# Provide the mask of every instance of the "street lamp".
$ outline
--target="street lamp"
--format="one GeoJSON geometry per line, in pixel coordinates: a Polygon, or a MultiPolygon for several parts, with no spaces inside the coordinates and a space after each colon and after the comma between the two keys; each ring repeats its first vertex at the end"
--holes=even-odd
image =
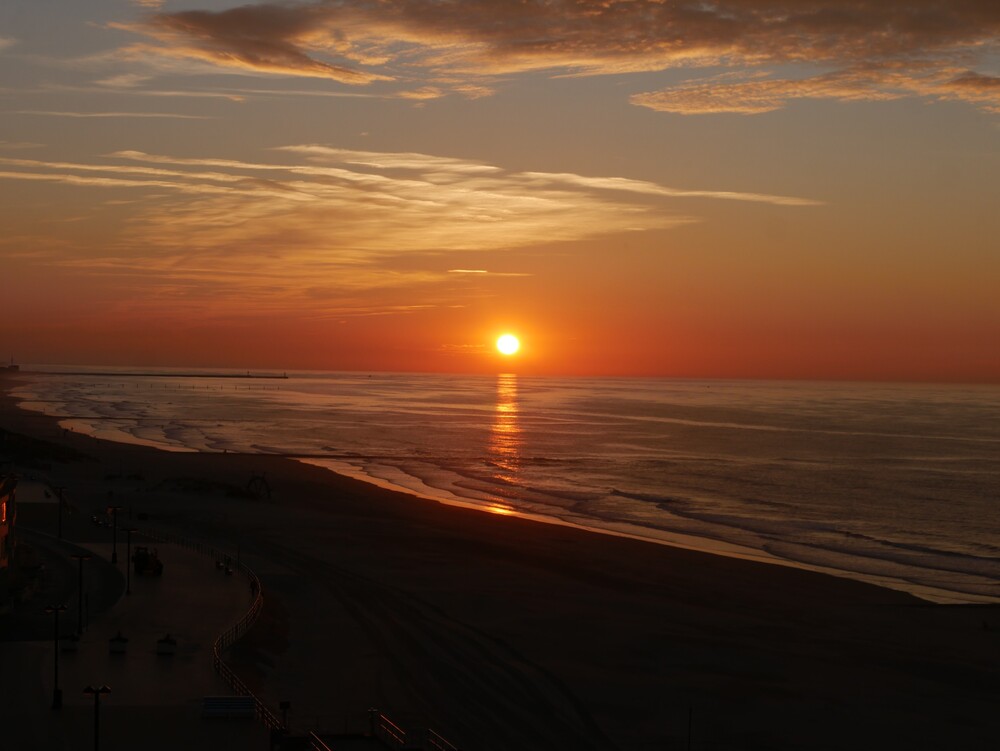
{"type": "Polygon", "coordinates": [[[69,556],[78,561],[78,624],[77,635],[82,637],[83,629],[83,562],[91,558],[91,554],[77,553],[69,556]]]}
{"type": "Polygon", "coordinates": [[[127,534],[127,552],[126,571],[127,577],[126,595],[131,595],[130,584],[131,572],[133,567],[131,563],[131,533],[137,531],[137,528],[133,527],[127,527],[125,530],[127,534]]]}
{"type": "Polygon", "coordinates": [[[45,607],[44,613],[53,614],[53,618],[54,628],[53,633],[54,655],[54,677],[52,709],[60,709],[62,705],[62,696],[59,687],[59,614],[67,609],[65,605],[45,607]]]}
{"type": "Polygon", "coordinates": [[[57,539],[62,540],[62,528],[63,506],[63,492],[65,488],[62,486],[57,486],[52,488],[55,492],[57,497],[57,539]]]}
{"type": "Polygon", "coordinates": [[[99,716],[100,696],[112,693],[111,690],[106,684],[96,688],[89,685],[82,691],[86,695],[92,694],[94,697],[94,751],[99,751],[99,716]]]}
{"type": "Polygon", "coordinates": [[[112,513],[113,519],[113,544],[111,562],[113,564],[117,564],[117,512],[124,507],[119,505],[111,505],[107,510],[112,513]]]}

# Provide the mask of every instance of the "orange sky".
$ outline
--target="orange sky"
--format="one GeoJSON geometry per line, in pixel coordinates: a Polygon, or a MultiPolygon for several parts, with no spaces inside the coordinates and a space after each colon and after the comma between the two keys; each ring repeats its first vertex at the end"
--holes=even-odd
{"type": "Polygon", "coordinates": [[[0,315],[0,350],[27,364],[62,363],[253,368],[574,374],[1000,381],[1000,213],[995,208],[1000,164],[1000,8],[994,3],[723,0],[715,4],[631,2],[392,2],[194,3],[61,0],[44,6],[16,2],[0,6],[0,315]],[[515,359],[500,359],[492,343],[506,329],[520,334],[524,349],[515,359]]]}

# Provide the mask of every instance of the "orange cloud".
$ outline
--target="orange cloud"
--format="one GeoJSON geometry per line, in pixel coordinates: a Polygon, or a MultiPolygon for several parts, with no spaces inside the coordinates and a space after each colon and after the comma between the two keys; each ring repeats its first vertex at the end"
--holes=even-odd
{"type": "Polygon", "coordinates": [[[75,118],[115,118],[166,119],[184,119],[199,120],[214,119],[210,116],[196,115],[189,115],[174,113],[123,112],[117,111],[103,112],[46,111],[40,110],[17,110],[14,114],[75,118]]]}
{"type": "Polygon", "coordinates": [[[160,46],[134,45],[127,50],[134,54],[151,53],[182,58],[190,58],[223,66],[263,72],[325,78],[353,84],[369,83],[386,77],[320,61],[312,57],[303,49],[322,26],[317,20],[317,6],[282,6],[262,5],[240,7],[216,13],[205,11],[184,11],[176,13],[157,13],[138,25],[112,24],[114,28],[138,31],[160,42],[160,46]]]}
{"type": "Polygon", "coordinates": [[[884,100],[897,98],[904,95],[899,90],[899,80],[896,87],[889,85],[889,76],[882,71],[864,70],[847,70],[799,79],[776,79],[757,76],[735,81],[731,75],[700,82],[687,83],[655,92],[634,95],[631,102],[657,110],[689,114],[724,112],[755,114],[781,109],[789,99],[808,98],[823,98],[843,100],[884,100]]]}
{"type": "Polygon", "coordinates": [[[4,140],[0,140],[0,149],[13,150],[20,150],[41,148],[44,145],[33,142],[13,142],[4,140]]]}
{"type": "MultiPolygon", "coordinates": [[[[321,1],[310,3],[248,5],[218,12],[198,11],[153,14],[147,21],[127,27],[159,42],[132,49],[211,62],[217,65],[264,72],[326,77],[349,84],[418,77],[421,70],[432,72],[432,82],[451,81],[451,90],[482,97],[492,90],[488,77],[546,69],[560,75],[618,74],[710,65],[745,68],[787,63],[832,68],[837,72],[818,76],[717,86],[696,82],[634,97],[634,103],[668,111],[756,113],[778,108],[789,98],[884,99],[908,96],[961,99],[993,109],[996,105],[995,90],[981,83],[967,65],[998,51],[1000,6],[993,0],[886,2],[882,0],[718,0],[712,3],[652,0],[553,0],[542,4],[485,0],[445,3],[428,0],[321,1]],[[920,78],[926,69],[944,71],[966,70],[949,85],[942,81],[928,91],[920,78]],[[362,66],[382,69],[382,73],[361,70],[362,66]],[[892,76],[912,76],[910,83],[892,76]]],[[[442,93],[434,88],[408,88],[428,97],[442,93]]]]}
{"type": "Polygon", "coordinates": [[[940,83],[937,87],[938,96],[942,98],[948,98],[977,103],[992,112],[1000,114],[1000,76],[989,76],[967,71],[948,81],[940,83]]]}
{"type": "Polygon", "coordinates": [[[741,81],[728,75],[631,96],[632,103],[655,110],[683,114],[729,113],[758,114],[783,108],[792,99],[817,99],[881,101],[916,96],[941,100],[961,100],[979,105],[989,110],[1000,109],[1000,79],[949,68],[941,68],[924,64],[874,64],[862,65],[821,75],[797,79],[778,79],[746,75],[741,81]]]}
{"type": "MultiPolygon", "coordinates": [[[[194,159],[122,150],[91,163],[0,157],[0,180],[50,183],[114,192],[110,197],[119,206],[125,198],[133,203],[112,237],[101,244],[101,253],[82,256],[53,247],[46,264],[96,276],[157,281],[158,294],[200,301],[215,308],[252,302],[268,309],[301,307],[302,295],[315,296],[317,310],[327,310],[337,298],[337,315],[354,305],[350,298],[369,290],[437,284],[488,270],[448,265],[443,259],[449,254],[465,259],[469,253],[581,240],[630,231],[666,229],[696,220],[678,212],[669,202],[692,199],[738,199],[795,207],[816,203],[805,199],[718,191],[688,191],[620,177],[590,177],[566,173],[517,172],[476,161],[422,154],[357,151],[306,144],[275,149],[284,159],[269,163],[214,158],[194,159]],[[432,263],[396,263],[402,257],[437,259],[432,263]]],[[[497,276],[520,275],[509,270],[487,273],[497,276]]]]}

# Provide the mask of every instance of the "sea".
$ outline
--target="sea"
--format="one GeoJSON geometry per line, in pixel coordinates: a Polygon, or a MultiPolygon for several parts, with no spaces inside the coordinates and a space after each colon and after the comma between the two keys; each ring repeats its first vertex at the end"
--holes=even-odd
{"type": "Polygon", "coordinates": [[[437,501],[710,552],[827,572],[906,591],[939,603],[1000,603],[1000,386],[619,378],[571,378],[324,372],[288,372],[286,378],[241,377],[222,371],[136,373],[133,369],[49,367],[49,373],[30,375],[14,392],[22,407],[58,417],[63,427],[102,438],[175,451],[277,453],[412,495],[414,503],[437,501]]]}

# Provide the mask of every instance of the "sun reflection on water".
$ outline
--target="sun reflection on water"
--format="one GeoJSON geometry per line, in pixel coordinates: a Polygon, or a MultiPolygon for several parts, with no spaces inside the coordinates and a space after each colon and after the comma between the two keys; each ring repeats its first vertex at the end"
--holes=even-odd
{"type": "Polygon", "coordinates": [[[516,482],[519,464],[522,440],[518,417],[519,413],[517,376],[513,374],[499,374],[497,378],[494,420],[490,433],[489,446],[490,457],[495,467],[494,479],[505,482],[516,482]]]}

